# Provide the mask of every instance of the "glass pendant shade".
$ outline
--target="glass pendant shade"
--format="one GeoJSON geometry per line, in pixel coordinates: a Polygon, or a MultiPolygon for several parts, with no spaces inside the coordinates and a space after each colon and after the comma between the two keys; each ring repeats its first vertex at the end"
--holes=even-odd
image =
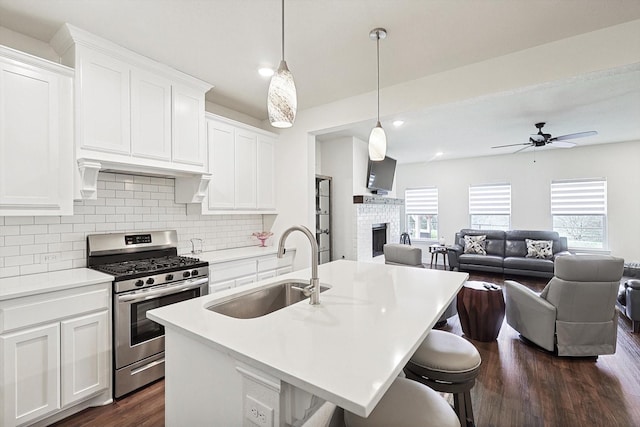
{"type": "Polygon", "coordinates": [[[380,122],[378,120],[376,127],[373,128],[370,134],[368,144],[369,154],[369,158],[373,161],[380,161],[384,160],[386,153],[387,144],[385,131],[382,127],[380,122]]]}
{"type": "Polygon", "coordinates": [[[286,62],[282,60],[276,72],[272,77],[269,86],[267,104],[269,120],[272,126],[279,128],[288,128],[292,126],[295,120],[297,105],[297,98],[296,89],[293,77],[287,66],[286,62]]]}

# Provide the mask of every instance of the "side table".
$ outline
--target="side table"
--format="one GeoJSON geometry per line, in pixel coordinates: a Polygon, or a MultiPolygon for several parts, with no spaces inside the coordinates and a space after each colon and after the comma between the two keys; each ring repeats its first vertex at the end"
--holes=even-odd
{"type": "Polygon", "coordinates": [[[447,254],[447,250],[446,246],[437,244],[433,244],[428,246],[429,253],[431,254],[430,268],[433,268],[434,260],[434,256],[435,258],[436,269],[437,268],[438,262],[438,254],[442,254],[444,269],[447,270],[447,265],[446,260],[447,254]]]}
{"type": "Polygon", "coordinates": [[[457,309],[463,332],[469,338],[480,341],[492,341],[496,340],[502,325],[505,314],[505,303],[501,287],[484,282],[474,281],[467,281],[457,295],[457,309]],[[487,289],[486,285],[490,285],[496,287],[487,289]]]}

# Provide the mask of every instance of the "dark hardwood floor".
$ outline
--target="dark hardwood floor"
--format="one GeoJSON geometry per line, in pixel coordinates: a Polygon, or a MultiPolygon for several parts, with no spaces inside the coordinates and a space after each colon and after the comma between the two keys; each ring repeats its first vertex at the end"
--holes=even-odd
{"type": "MultiPolygon", "coordinates": [[[[504,323],[497,340],[493,342],[470,341],[478,348],[482,358],[482,365],[477,382],[472,391],[472,401],[477,427],[538,427],[640,427],[640,334],[632,334],[630,321],[620,316],[618,328],[617,353],[596,358],[564,358],[555,356],[520,340],[517,332],[504,323]]],[[[164,426],[164,381],[160,381],[109,406],[89,409],[54,425],[61,427],[102,426],[164,426]]],[[[504,281],[501,275],[485,275],[471,274],[470,280],[482,280],[500,285],[504,281]]],[[[546,280],[513,278],[539,292],[546,284],[546,280]]],[[[459,320],[455,315],[443,329],[463,336],[459,320]]],[[[444,396],[453,404],[449,395],[444,396]]],[[[217,426],[213,420],[210,426],[217,426]]]]}

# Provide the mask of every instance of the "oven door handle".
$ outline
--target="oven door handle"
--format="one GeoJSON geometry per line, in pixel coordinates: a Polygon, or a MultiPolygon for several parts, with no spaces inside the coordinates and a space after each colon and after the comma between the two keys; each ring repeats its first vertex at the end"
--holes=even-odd
{"type": "Polygon", "coordinates": [[[118,295],[118,302],[127,302],[132,303],[169,295],[178,293],[189,290],[195,289],[200,287],[204,284],[208,283],[208,278],[202,278],[195,280],[188,280],[182,285],[176,285],[158,290],[138,291],[134,294],[118,295]]]}

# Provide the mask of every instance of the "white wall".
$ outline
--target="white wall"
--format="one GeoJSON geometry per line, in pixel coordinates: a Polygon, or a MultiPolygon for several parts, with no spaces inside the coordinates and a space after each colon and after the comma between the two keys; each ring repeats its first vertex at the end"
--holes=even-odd
{"type": "Polygon", "coordinates": [[[0,26],[0,44],[36,56],[58,63],[60,62],[60,57],[49,44],[33,38],[24,35],[0,26]]]}
{"type": "Polygon", "coordinates": [[[552,226],[550,211],[550,185],[552,180],[602,177],[607,179],[608,199],[608,248],[612,254],[630,260],[640,260],[640,245],[636,244],[640,232],[640,166],[640,141],[578,147],[570,149],[557,149],[537,150],[534,164],[532,152],[507,155],[400,165],[397,170],[398,191],[401,195],[407,187],[437,186],[439,195],[439,235],[445,237],[448,243],[452,243],[455,232],[469,226],[468,203],[468,189],[471,184],[510,183],[512,195],[511,229],[551,230],[552,226]]]}
{"type": "Polygon", "coordinates": [[[319,143],[322,162],[322,175],[332,176],[331,187],[332,192],[331,209],[332,253],[332,260],[341,259],[354,259],[352,240],[354,231],[352,226],[353,208],[353,188],[354,184],[353,163],[353,138],[347,137],[319,143]]]}
{"type": "MultiPolygon", "coordinates": [[[[630,22],[543,45],[387,88],[381,89],[381,114],[382,120],[404,112],[424,109],[437,105],[456,102],[480,96],[573,77],[586,73],[619,67],[640,62],[640,43],[637,38],[640,27],[640,19],[630,22]],[[531,64],[545,64],[545,67],[532,67],[531,64]]],[[[315,134],[365,120],[371,120],[371,126],[375,125],[376,92],[368,93],[310,109],[299,111],[294,126],[281,132],[276,151],[278,165],[276,179],[279,197],[279,214],[274,223],[272,231],[277,235],[291,225],[300,223],[313,227],[315,221],[314,214],[315,134]]],[[[297,239],[299,252],[296,258],[296,268],[309,264],[308,243],[297,239]]]]}

